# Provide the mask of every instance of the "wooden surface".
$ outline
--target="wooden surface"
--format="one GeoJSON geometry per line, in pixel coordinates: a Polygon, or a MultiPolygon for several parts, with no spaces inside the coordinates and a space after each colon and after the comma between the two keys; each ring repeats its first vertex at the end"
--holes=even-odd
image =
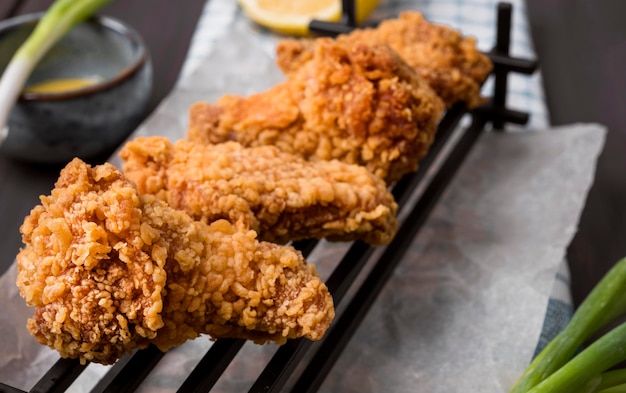
{"type": "MultiPolygon", "coordinates": [[[[626,255],[626,184],[623,174],[626,166],[626,82],[626,25],[622,18],[626,13],[626,2],[614,0],[527,0],[532,30],[543,71],[550,114],[555,124],[565,124],[578,121],[592,121],[606,124],[610,131],[606,147],[599,162],[597,176],[582,217],[580,229],[569,251],[569,259],[572,272],[574,298],[578,302],[617,259],[626,255]]],[[[154,67],[154,89],[150,109],[154,108],[173,86],[183,63],[195,25],[204,5],[204,0],[186,0],[182,2],[167,0],[126,0],[113,2],[101,12],[129,22],[143,36],[151,51],[154,67]]],[[[0,274],[10,265],[21,244],[18,228],[24,217],[37,202],[39,194],[48,194],[58,174],[59,168],[32,165],[16,162],[0,155],[0,270],[0,274]]],[[[0,18],[46,9],[52,0],[1,0],[0,5],[0,18]]]]}
{"type": "Polygon", "coordinates": [[[603,153],[599,158],[595,180],[582,215],[579,230],[569,249],[568,258],[572,273],[572,289],[574,300],[577,305],[607,270],[619,259],[626,256],[626,21],[626,2],[617,0],[527,0],[530,23],[543,74],[548,106],[552,122],[556,125],[578,122],[596,122],[608,126],[608,135],[603,153]]]}

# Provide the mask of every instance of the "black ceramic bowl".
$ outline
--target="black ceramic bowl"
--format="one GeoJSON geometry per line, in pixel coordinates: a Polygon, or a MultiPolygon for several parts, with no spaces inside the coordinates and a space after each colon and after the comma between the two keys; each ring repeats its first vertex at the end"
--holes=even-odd
{"type": "MultiPolygon", "coordinates": [[[[25,86],[35,85],[47,81],[69,78],[73,79],[94,78],[98,81],[80,89],[41,93],[23,93],[10,113],[7,133],[0,144],[1,153],[25,161],[45,163],[65,163],[76,157],[87,160],[113,150],[135,129],[144,117],[152,86],[152,69],[148,51],[141,37],[132,29],[120,21],[109,17],[95,17],[74,28],[51,49],[36,67],[25,86]]],[[[0,22],[0,73],[4,70],[12,56],[32,31],[42,14],[29,14],[0,22]]]]}

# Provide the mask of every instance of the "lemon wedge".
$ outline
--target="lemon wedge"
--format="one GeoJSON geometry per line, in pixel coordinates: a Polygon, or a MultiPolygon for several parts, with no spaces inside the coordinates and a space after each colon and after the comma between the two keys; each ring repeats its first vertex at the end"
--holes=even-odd
{"type": "MultiPolygon", "coordinates": [[[[341,16],[341,0],[238,0],[245,14],[252,20],[259,24],[282,34],[306,36],[309,32],[308,27],[311,20],[338,21],[341,16]]],[[[378,0],[356,0],[357,23],[362,22],[372,13],[378,4],[378,0]]]]}

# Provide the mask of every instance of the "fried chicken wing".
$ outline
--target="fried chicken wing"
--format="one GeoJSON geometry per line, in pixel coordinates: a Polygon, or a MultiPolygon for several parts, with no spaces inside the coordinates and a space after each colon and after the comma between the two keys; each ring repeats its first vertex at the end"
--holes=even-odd
{"type": "Polygon", "coordinates": [[[196,103],[191,107],[188,139],[195,143],[211,144],[234,140],[245,146],[276,145],[280,150],[314,161],[337,159],[348,163],[366,166],[373,173],[389,182],[397,181],[405,174],[416,170],[420,158],[424,156],[433,140],[435,131],[444,109],[443,103],[428,85],[388,46],[342,43],[326,38],[319,40],[312,53],[311,59],[289,75],[286,81],[263,92],[246,97],[236,96],[224,96],[214,104],[196,103]]]}
{"type": "MultiPolygon", "coordinates": [[[[405,11],[396,19],[385,20],[376,28],[356,29],[348,35],[340,35],[337,40],[341,42],[358,42],[373,45],[384,43],[392,48],[429,83],[432,88],[440,95],[448,108],[462,100],[471,108],[481,104],[480,89],[481,85],[492,70],[492,64],[488,57],[476,49],[475,38],[462,36],[460,32],[443,25],[429,23],[420,12],[405,11]]],[[[295,72],[313,57],[314,48],[320,41],[308,39],[297,40],[289,39],[280,42],[277,46],[277,64],[287,74],[295,72]]]]}
{"type": "Polygon", "coordinates": [[[175,208],[184,210],[195,219],[211,222],[222,217],[234,223],[240,221],[257,231],[261,240],[282,243],[292,240],[327,237],[332,240],[350,241],[360,239],[375,245],[389,243],[397,229],[396,203],[384,182],[365,168],[337,161],[308,162],[300,157],[279,151],[274,145],[245,148],[235,142],[212,145],[198,145],[182,139],[173,144],[165,137],[139,137],[127,143],[120,152],[126,177],[136,182],[140,193],[153,194],[175,208]]]}
{"type": "Polygon", "coordinates": [[[207,224],[191,219],[186,213],[175,210],[153,196],[141,196],[134,185],[109,163],[92,168],[76,158],[64,168],[50,196],[43,196],[21,227],[25,246],[17,255],[18,271],[17,284],[28,305],[35,307],[35,313],[26,326],[38,341],[59,351],[62,356],[108,364],[135,348],[142,348],[152,343],[165,350],[205,333],[214,338],[235,337],[264,342],[270,340],[282,343],[288,338],[305,337],[315,340],[321,338],[335,314],[331,296],[311,265],[307,265],[301,254],[293,248],[257,241],[255,232],[223,220],[207,224]]]}

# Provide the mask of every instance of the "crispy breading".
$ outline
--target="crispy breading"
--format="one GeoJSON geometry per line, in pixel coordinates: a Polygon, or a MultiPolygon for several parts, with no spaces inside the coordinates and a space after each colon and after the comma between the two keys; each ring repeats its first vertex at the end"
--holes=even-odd
{"type": "Polygon", "coordinates": [[[62,356],[108,364],[135,348],[142,348],[151,343],[165,350],[205,333],[213,338],[234,337],[251,339],[261,343],[270,340],[282,343],[288,338],[305,337],[315,340],[321,338],[334,316],[333,302],[325,284],[321,282],[315,271],[295,248],[257,241],[255,232],[223,220],[207,224],[197,221],[151,196],[140,196],[135,185],[110,164],[92,167],[76,158],[63,169],[51,195],[41,197],[41,204],[34,208],[21,227],[25,246],[17,256],[18,271],[17,284],[28,305],[35,307],[35,313],[26,326],[38,341],[59,351],[62,356]]]}
{"type": "Polygon", "coordinates": [[[208,222],[223,218],[233,222],[242,222],[256,231],[262,240],[280,243],[309,238],[327,238],[338,241],[362,240],[373,245],[385,244],[392,240],[397,228],[396,203],[384,182],[365,168],[333,160],[327,161],[309,162],[300,157],[282,152],[274,146],[264,146],[245,148],[235,142],[212,145],[198,145],[182,139],[173,144],[165,137],[139,137],[128,142],[120,151],[125,175],[137,184],[140,193],[153,194],[175,208],[184,210],[194,218],[208,222]]]}
{"type": "Polygon", "coordinates": [[[276,145],[280,150],[314,161],[337,159],[344,162],[366,166],[373,173],[391,183],[397,181],[405,174],[417,170],[418,160],[424,156],[433,140],[436,128],[444,109],[443,103],[430,87],[393,51],[387,45],[344,44],[328,38],[319,40],[314,49],[311,60],[289,75],[286,81],[263,92],[246,97],[226,95],[213,104],[201,102],[191,106],[188,139],[195,143],[211,144],[234,140],[245,146],[276,145]]]}
{"type": "MultiPolygon", "coordinates": [[[[480,96],[480,87],[491,71],[493,67],[488,57],[476,49],[476,42],[473,37],[463,36],[460,32],[445,25],[430,23],[417,11],[404,11],[398,18],[385,20],[376,28],[356,29],[348,35],[340,35],[337,40],[341,42],[358,42],[373,45],[384,43],[392,48],[425,79],[449,107],[460,101],[465,101],[470,109],[484,102],[480,96]]],[[[295,72],[313,57],[314,48],[319,41],[308,39],[286,39],[277,44],[277,64],[287,74],[295,72]]]]}

